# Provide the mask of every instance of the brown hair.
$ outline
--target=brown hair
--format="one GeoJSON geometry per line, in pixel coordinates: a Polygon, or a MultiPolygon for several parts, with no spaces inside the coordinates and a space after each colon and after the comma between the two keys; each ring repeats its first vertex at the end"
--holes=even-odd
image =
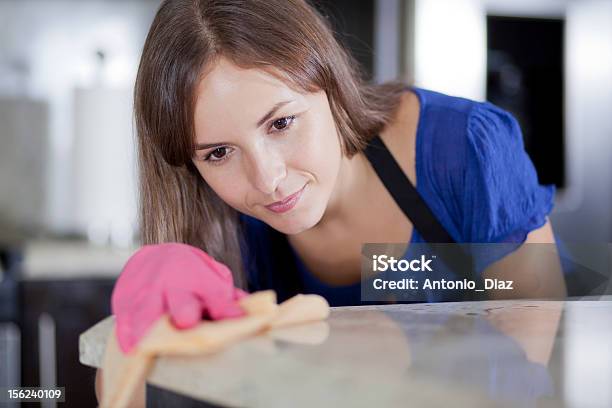
{"type": "Polygon", "coordinates": [[[135,118],[137,127],[140,194],[139,212],[141,243],[182,242],[201,248],[233,271],[236,285],[246,287],[240,253],[240,227],[237,212],[223,202],[205,182],[191,161],[195,143],[194,120],[195,89],[204,71],[216,58],[223,56],[239,66],[263,69],[280,76],[291,87],[307,92],[326,91],[344,154],[349,157],[363,150],[368,140],[389,122],[398,105],[405,85],[398,83],[368,85],[364,82],[354,60],[336,40],[328,23],[305,0],[166,0],[160,5],[145,42],[135,85],[135,118]]]}

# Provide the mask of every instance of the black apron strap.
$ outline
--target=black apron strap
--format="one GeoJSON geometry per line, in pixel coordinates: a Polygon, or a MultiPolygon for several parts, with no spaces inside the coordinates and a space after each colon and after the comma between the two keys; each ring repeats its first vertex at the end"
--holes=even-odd
{"type": "MultiPolygon", "coordinates": [[[[434,215],[414,186],[406,176],[380,137],[376,135],[369,143],[364,152],[378,176],[397,204],[426,242],[431,244],[446,243],[457,243],[434,215]]],[[[444,248],[440,255],[448,266],[462,278],[473,280],[477,283],[478,287],[482,287],[481,278],[473,273],[473,258],[460,247],[451,246],[444,248]]],[[[464,300],[474,300],[478,298],[472,290],[463,293],[464,300]]]]}
{"type": "Polygon", "coordinates": [[[395,201],[417,230],[426,241],[430,243],[454,243],[455,241],[435,217],[416,189],[404,173],[379,136],[377,135],[370,142],[365,151],[366,156],[374,168],[378,176],[395,201]]]}

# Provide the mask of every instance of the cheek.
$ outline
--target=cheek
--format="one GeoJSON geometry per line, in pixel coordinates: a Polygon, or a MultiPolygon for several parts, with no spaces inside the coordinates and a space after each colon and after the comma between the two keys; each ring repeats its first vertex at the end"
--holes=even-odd
{"type": "Polygon", "coordinates": [[[200,174],[204,180],[210,187],[225,203],[238,210],[243,210],[244,202],[244,198],[246,193],[245,187],[241,181],[243,176],[239,175],[237,171],[231,171],[215,169],[205,172],[199,169],[200,174]]]}
{"type": "Polygon", "coordinates": [[[233,206],[240,201],[239,198],[241,195],[239,189],[234,188],[230,185],[222,182],[218,183],[214,182],[209,184],[211,187],[220,198],[225,202],[233,206]]]}
{"type": "Polygon", "coordinates": [[[321,118],[320,116],[310,121],[300,128],[299,142],[291,155],[291,161],[294,166],[311,173],[321,183],[328,181],[329,177],[335,174],[335,168],[339,165],[341,153],[340,145],[333,120],[330,118],[321,118]]]}

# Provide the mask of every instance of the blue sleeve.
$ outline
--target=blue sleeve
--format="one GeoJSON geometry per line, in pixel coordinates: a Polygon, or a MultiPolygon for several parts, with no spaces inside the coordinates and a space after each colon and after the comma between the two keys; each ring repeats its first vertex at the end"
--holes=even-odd
{"type": "Polygon", "coordinates": [[[524,148],[521,130],[515,118],[507,112],[489,103],[481,103],[474,106],[467,121],[467,137],[465,157],[464,187],[462,203],[462,234],[465,242],[476,243],[501,243],[516,244],[499,246],[497,250],[489,249],[486,254],[478,254],[476,261],[477,272],[481,272],[486,266],[518,248],[526,239],[528,233],[546,224],[546,218],[553,208],[555,187],[539,185],[536,171],[524,148]]]}

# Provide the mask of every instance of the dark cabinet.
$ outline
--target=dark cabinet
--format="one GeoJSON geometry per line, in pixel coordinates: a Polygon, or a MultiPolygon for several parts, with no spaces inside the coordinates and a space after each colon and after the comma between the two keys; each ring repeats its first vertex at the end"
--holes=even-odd
{"type": "MultiPolygon", "coordinates": [[[[95,370],[79,363],[79,335],[110,314],[110,300],[115,278],[91,278],[32,280],[24,279],[20,272],[21,258],[19,249],[5,249],[0,251],[2,274],[0,281],[0,325],[1,331],[0,353],[6,357],[0,367],[0,386],[38,387],[51,384],[60,387],[65,387],[65,402],[57,405],[69,407],[95,407],[97,403],[94,390],[95,370]]],[[[22,403],[22,406],[40,406],[40,403],[22,403]]],[[[97,276],[88,271],[88,276],[97,276]]]]}
{"type": "Polygon", "coordinates": [[[79,335],[97,322],[110,314],[110,297],[114,283],[113,279],[83,279],[81,280],[29,281],[20,282],[19,294],[22,313],[20,323],[22,342],[21,361],[22,373],[21,377],[23,386],[41,386],[41,379],[55,382],[58,387],[65,387],[65,407],[93,407],[97,404],[94,391],[95,369],[82,365],[79,361],[79,335]]]}

